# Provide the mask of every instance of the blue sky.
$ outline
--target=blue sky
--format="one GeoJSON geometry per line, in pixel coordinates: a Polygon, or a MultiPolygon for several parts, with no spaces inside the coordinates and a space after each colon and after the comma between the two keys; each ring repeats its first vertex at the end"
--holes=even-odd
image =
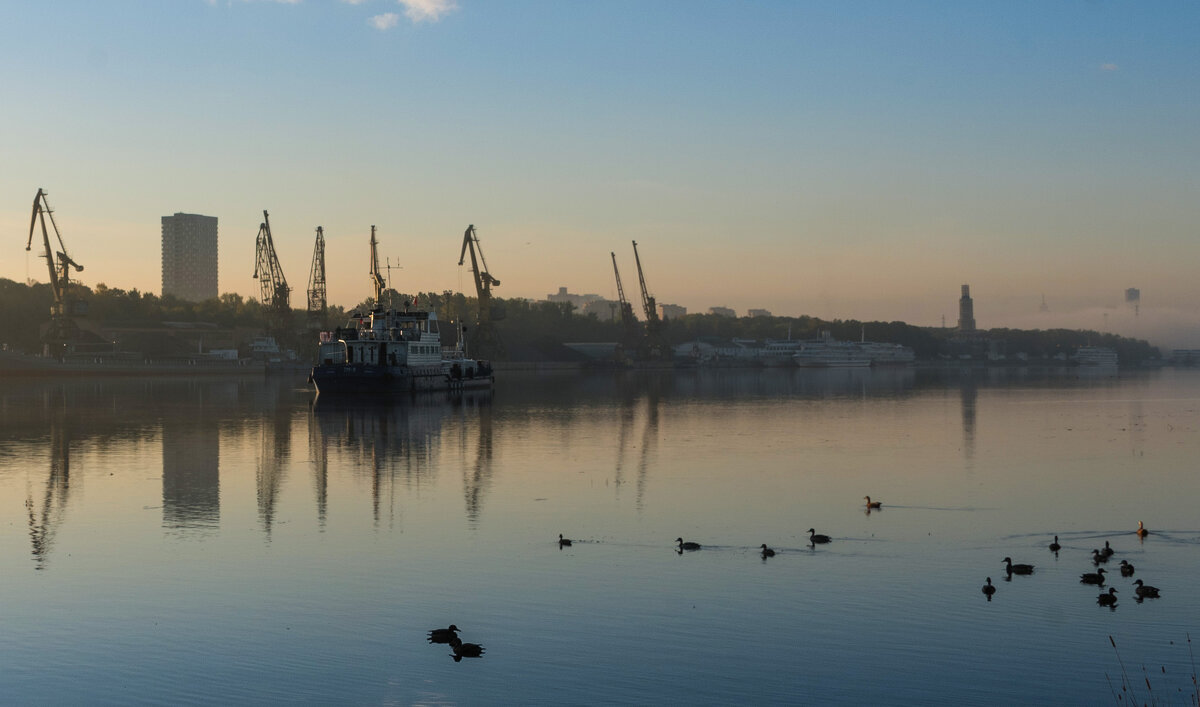
{"type": "Polygon", "coordinates": [[[1134,334],[1200,331],[1197,166],[1200,162],[1200,7],[1193,3],[1073,2],[651,2],[307,0],[0,3],[0,164],[1,278],[45,277],[43,262],[24,253],[30,203],[38,187],[46,188],[73,257],[87,266],[84,282],[159,291],[159,217],[179,211],[219,216],[221,289],[255,296],[253,240],[264,208],[269,210],[281,260],[293,289],[305,289],[315,226],[325,226],[331,299],[348,306],[369,295],[365,246],[371,224],[378,225],[383,255],[404,264],[392,283],[402,290],[470,289],[470,277],[456,266],[462,230],[475,223],[501,296],[542,297],[564,284],[573,291],[615,295],[609,252],[616,250],[626,283],[637,281],[629,241],[637,239],[653,295],[698,311],[717,305],[832,317],[954,323],[959,284],[971,283],[980,326],[1097,326],[1127,286],[1142,288],[1144,309],[1134,334]],[[1035,312],[1044,292],[1052,314],[1035,312]]]}

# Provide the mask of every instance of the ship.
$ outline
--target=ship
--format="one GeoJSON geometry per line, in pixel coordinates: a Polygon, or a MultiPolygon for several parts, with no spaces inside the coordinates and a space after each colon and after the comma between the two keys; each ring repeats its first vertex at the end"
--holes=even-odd
{"type": "Polygon", "coordinates": [[[871,359],[853,342],[839,341],[832,339],[826,331],[821,339],[805,341],[793,357],[796,366],[804,368],[849,367],[870,367],[871,359]]]}
{"type": "Polygon", "coordinates": [[[458,336],[459,346],[443,350],[437,313],[417,307],[414,302],[406,301],[402,310],[386,309],[381,306],[384,283],[379,271],[375,230],[372,225],[370,246],[371,258],[371,276],[375,287],[374,308],[366,313],[354,312],[346,326],[320,334],[317,363],[308,377],[319,395],[392,396],[422,392],[492,388],[493,372],[490,362],[469,358],[461,347],[463,336],[458,336]]]}
{"type": "Polygon", "coordinates": [[[346,326],[322,334],[318,354],[318,364],[311,370],[310,379],[320,395],[347,394],[359,395],[376,394],[390,395],[408,393],[488,388],[493,385],[493,370],[488,362],[469,358],[457,348],[443,351],[437,313],[417,308],[406,307],[401,310],[376,309],[367,313],[354,313],[346,326]]]}

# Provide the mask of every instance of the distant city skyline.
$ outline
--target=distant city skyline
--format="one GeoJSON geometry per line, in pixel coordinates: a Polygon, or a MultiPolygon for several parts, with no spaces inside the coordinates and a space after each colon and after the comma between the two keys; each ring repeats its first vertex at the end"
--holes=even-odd
{"type": "Polygon", "coordinates": [[[955,324],[960,285],[970,282],[978,327],[1103,328],[1165,344],[1200,347],[1200,298],[1197,182],[1200,44],[1194,41],[1200,6],[1184,3],[948,4],[773,2],[733,5],[709,0],[583,4],[455,0],[156,3],[40,3],[5,13],[0,26],[0,77],[14,107],[0,118],[6,141],[0,188],[0,277],[44,279],[44,265],[24,248],[32,196],[43,186],[83,282],[160,293],[159,217],[180,208],[220,218],[219,290],[256,298],[254,242],[263,209],[269,210],[279,257],[293,289],[305,288],[316,226],[325,227],[329,302],[349,307],[371,295],[366,266],[370,225],[377,224],[381,257],[400,263],[392,284],[401,291],[472,291],[470,274],[456,265],[463,227],[475,224],[500,296],[539,299],[561,286],[616,299],[609,251],[616,252],[628,296],[638,287],[630,242],[636,239],[652,295],[696,313],[718,306],[792,316],[955,324]],[[1123,294],[1129,287],[1143,291],[1135,317],[1123,294]]]}

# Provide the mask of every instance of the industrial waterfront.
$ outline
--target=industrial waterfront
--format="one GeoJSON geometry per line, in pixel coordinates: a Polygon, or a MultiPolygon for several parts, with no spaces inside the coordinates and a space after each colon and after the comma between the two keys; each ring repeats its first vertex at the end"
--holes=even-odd
{"type": "Polygon", "coordinates": [[[1188,638],[1197,615],[1190,588],[1200,581],[1200,531],[1191,502],[1200,486],[1191,468],[1200,446],[1200,373],[1180,368],[1094,376],[1089,369],[795,369],[520,373],[498,376],[495,390],[423,397],[403,405],[316,402],[304,383],[271,378],[9,380],[0,394],[0,520],[11,530],[0,541],[1,694],[14,703],[611,703],[1096,704],[1120,690],[1122,658],[1139,697],[1144,665],[1155,696],[1186,701],[1192,689],[1188,638]],[[1097,605],[1097,589],[1078,582],[1107,541],[1115,551],[1110,576],[1119,600],[1115,610],[1097,605]],[[451,624],[487,652],[458,664],[447,646],[427,643],[427,631],[451,624]],[[1132,580],[1160,587],[1162,598],[1136,602],[1132,580]],[[1032,576],[1005,576],[1004,557],[1036,566],[1032,576]],[[1138,568],[1133,579],[1116,576],[1122,558],[1138,568]],[[979,590],[988,576],[999,589],[990,602],[979,590]],[[677,555],[678,536],[703,548],[677,555]],[[833,539],[810,547],[809,527],[833,539]],[[1143,539],[1133,533],[1140,519],[1152,533],[1143,539]]]}

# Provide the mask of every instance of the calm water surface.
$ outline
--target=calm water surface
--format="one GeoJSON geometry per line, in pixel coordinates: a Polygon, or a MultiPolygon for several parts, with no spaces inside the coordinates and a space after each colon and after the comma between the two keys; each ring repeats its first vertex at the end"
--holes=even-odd
{"type": "Polygon", "coordinates": [[[1200,475],[1200,371],[1107,374],[895,371],[722,371],[611,375],[505,374],[492,395],[387,406],[316,403],[303,384],[277,380],[145,380],[3,381],[0,393],[0,700],[6,703],[355,704],[607,703],[1114,704],[1124,664],[1138,698],[1185,705],[1194,694],[1188,632],[1200,639],[1200,475]],[[1107,539],[1117,552],[1110,565],[1120,602],[1111,612],[1077,578],[1107,539]],[[452,623],[487,654],[455,664],[447,647],[426,644],[425,631],[452,623]],[[1115,564],[1124,557],[1164,597],[1139,604],[1115,564]],[[1003,557],[1037,565],[1034,576],[1005,578],[1003,557]],[[679,556],[672,541],[681,536],[705,547],[679,556]],[[809,527],[834,537],[829,545],[808,546],[809,527]],[[979,590],[988,575],[999,589],[990,603],[979,590]],[[1140,519],[1154,532],[1142,542],[1132,532],[1140,519]],[[885,505],[868,515],[861,499],[868,494],[885,505]],[[1056,533],[1064,547],[1057,557],[1045,547],[1056,533]],[[779,553],[764,561],[756,549],[763,542],[779,553]],[[559,532],[576,541],[560,550],[559,532]]]}

